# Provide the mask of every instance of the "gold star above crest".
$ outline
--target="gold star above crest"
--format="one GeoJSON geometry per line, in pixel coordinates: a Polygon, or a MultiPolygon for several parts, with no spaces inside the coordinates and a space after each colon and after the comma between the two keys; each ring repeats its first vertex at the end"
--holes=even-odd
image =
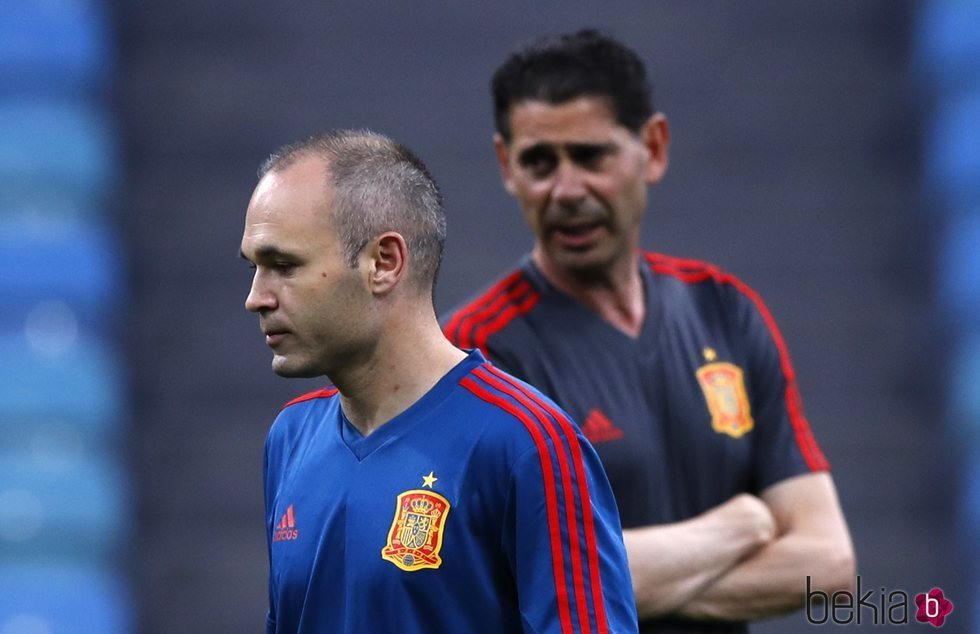
{"type": "Polygon", "coordinates": [[[705,359],[710,362],[715,360],[717,356],[716,352],[713,348],[709,347],[705,347],[703,350],[703,354],[705,359]]]}
{"type": "Polygon", "coordinates": [[[423,476],[423,487],[427,487],[432,488],[434,483],[438,479],[434,474],[432,470],[428,475],[423,476]]]}

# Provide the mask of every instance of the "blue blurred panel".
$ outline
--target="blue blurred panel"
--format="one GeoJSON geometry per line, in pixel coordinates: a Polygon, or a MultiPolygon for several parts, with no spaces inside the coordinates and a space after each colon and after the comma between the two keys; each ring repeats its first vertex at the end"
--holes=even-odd
{"type": "Polygon", "coordinates": [[[71,340],[62,341],[48,349],[40,347],[23,336],[6,334],[0,336],[0,413],[0,429],[17,421],[48,421],[52,419],[69,420],[93,433],[100,433],[120,425],[124,399],[120,363],[101,342],[81,337],[71,340]]]}
{"type": "Polygon", "coordinates": [[[927,136],[926,164],[930,188],[941,196],[951,208],[971,207],[980,202],[980,87],[976,91],[949,98],[937,105],[932,127],[927,136]]]}
{"type": "Polygon", "coordinates": [[[65,417],[47,416],[24,418],[0,417],[0,456],[17,456],[22,460],[31,462],[37,471],[64,472],[74,469],[79,463],[105,455],[114,455],[119,452],[122,434],[111,430],[93,428],[76,421],[70,416],[65,417]]]}
{"type": "Polygon", "coordinates": [[[917,21],[920,65],[927,66],[927,72],[939,82],[938,89],[958,90],[964,87],[980,85],[980,3],[976,0],[933,0],[921,4],[917,21]]]}
{"type": "Polygon", "coordinates": [[[938,280],[943,306],[947,314],[947,319],[961,328],[968,330],[980,330],[980,203],[972,213],[954,215],[949,218],[938,256],[940,273],[938,280]]]}
{"type": "Polygon", "coordinates": [[[104,210],[90,208],[87,201],[80,201],[76,197],[53,191],[30,191],[22,190],[15,200],[13,196],[0,195],[0,223],[9,223],[76,222],[80,221],[91,222],[101,219],[104,210]]]}
{"type": "Polygon", "coordinates": [[[50,565],[7,565],[0,566],[0,632],[8,632],[57,634],[68,633],[128,634],[134,630],[134,617],[132,609],[132,598],[125,583],[118,575],[99,567],[81,567],[50,565]]]}
{"type": "MultiPolygon", "coordinates": [[[[952,419],[965,427],[962,431],[964,437],[974,439],[976,453],[980,454],[980,324],[977,324],[973,331],[964,334],[955,345],[950,365],[950,390],[949,397],[952,419]]],[[[980,512],[976,518],[980,523],[980,512]]]]}
{"type": "Polygon", "coordinates": [[[121,246],[113,235],[97,224],[47,218],[38,220],[0,221],[0,290],[6,307],[0,313],[0,332],[21,331],[44,303],[61,302],[71,310],[82,329],[106,331],[113,326],[117,307],[121,303],[123,291],[121,246]]]}
{"type": "Polygon", "coordinates": [[[19,200],[32,198],[38,194],[66,196],[94,209],[102,209],[113,188],[117,167],[113,131],[106,113],[81,103],[27,100],[8,100],[0,101],[0,190],[6,205],[15,204],[19,200]]]}
{"type": "Polygon", "coordinates": [[[102,456],[92,456],[54,466],[40,463],[29,456],[0,454],[0,561],[46,558],[52,560],[97,561],[114,556],[124,549],[126,528],[132,526],[132,514],[126,511],[123,500],[127,498],[127,489],[118,470],[102,456]]]}
{"type": "Polygon", "coordinates": [[[107,26],[105,3],[94,0],[18,0],[2,2],[2,18],[0,22],[0,82],[6,94],[34,95],[81,94],[103,86],[109,73],[110,57],[109,43],[111,39],[107,26]]]}

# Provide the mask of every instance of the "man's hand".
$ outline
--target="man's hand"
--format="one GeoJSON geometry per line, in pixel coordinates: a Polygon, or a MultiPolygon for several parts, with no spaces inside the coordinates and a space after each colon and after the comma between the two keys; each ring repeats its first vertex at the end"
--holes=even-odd
{"type": "Polygon", "coordinates": [[[784,614],[804,607],[807,577],[811,576],[813,587],[830,594],[838,590],[851,589],[854,582],[855,558],[848,530],[839,505],[833,481],[828,473],[811,473],[792,478],[776,484],[764,491],[762,497],[776,520],[778,536],[705,588],[677,611],[679,615],[696,619],[752,620],[784,614]]]}
{"type": "Polygon", "coordinates": [[[741,493],[732,498],[727,502],[716,507],[715,511],[722,514],[722,519],[733,522],[737,526],[742,526],[748,531],[754,531],[756,540],[761,546],[775,538],[777,530],[776,520],[766,503],[758,497],[747,493],[741,493]]]}
{"type": "Polygon", "coordinates": [[[641,619],[672,613],[690,601],[729,570],[773,540],[776,534],[776,521],[765,502],[753,495],[739,494],[726,502],[692,519],[677,523],[626,530],[623,535],[628,554],[638,613],[641,619]]]}

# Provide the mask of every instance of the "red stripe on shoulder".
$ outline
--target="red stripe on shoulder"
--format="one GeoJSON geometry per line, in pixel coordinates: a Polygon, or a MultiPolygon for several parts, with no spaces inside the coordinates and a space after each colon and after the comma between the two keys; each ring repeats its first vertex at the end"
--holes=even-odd
{"type": "Polygon", "coordinates": [[[829,463],[818,445],[803,411],[802,403],[788,349],[773,316],[759,295],[752,289],[732,275],[727,275],[727,281],[752,300],[767,326],[779,352],[781,366],[787,384],[785,392],[786,405],[798,444],[806,462],[811,471],[829,471],[829,463]]]}
{"type": "MultiPolygon", "coordinates": [[[[562,419],[556,417],[554,423],[546,416],[540,403],[521,388],[516,381],[511,381],[509,376],[488,364],[473,371],[473,374],[495,389],[512,398],[533,415],[538,423],[538,434],[542,428],[552,442],[559,468],[562,496],[565,508],[565,525],[568,535],[573,588],[579,620],[580,632],[587,633],[591,631],[586,600],[578,522],[576,516],[577,507],[568,455],[566,455],[564,437],[571,451],[578,448],[577,440],[571,426],[562,426],[562,419]]],[[[587,514],[583,505],[583,519],[587,514]]]]}
{"type": "Polygon", "coordinates": [[[285,409],[293,405],[303,402],[320,398],[328,398],[338,394],[338,389],[330,387],[322,389],[305,394],[291,400],[283,405],[281,409],[285,409]]]}
{"type": "Polygon", "coordinates": [[[566,584],[562,540],[559,524],[557,493],[551,456],[541,431],[530,418],[527,412],[499,393],[494,392],[485,384],[474,379],[475,372],[461,380],[460,385],[482,400],[498,407],[518,419],[531,435],[539,457],[544,483],[545,504],[547,516],[556,597],[562,634],[567,634],[573,632],[573,625],[566,584]]]}
{"type": "Polygon", "coordinates": [[[780,363],[787,385],[784,398],[797,443],[810,471],[829,471],[829,463],[818,445],[803,411],[802,401],[788,349],[774,318],[761,297],[751,288],[735,276],[711,264],[696,260],[676,258],[656,253],[645,253],[644,256],[654,272],[669,275],[688,283],[696,283],[711,279],[719,283],[731,285],[752,301],[770,332],[780,356],[780,363]]]}
{"type": "Polygon", "coordinates": [[[522,271],[519,269],[496,284],[479,298],[456,313],[444,330],[445,335],[456,345],[463,348],[478,348],[488,356],[487,341],[490,336],[506,327],[513,319],[530,311],[540,298],[540,294],[535,290],[522,271]]]}
{"type": "Polygon", "coordinates": [[[444,335],[459,346],[459,328],[464,320],[473,317],[475,313],[485,309],[489,305],[504,291],[523,278],[522,270],[516,270],[493,285],[481,295],[465,306],[460,308],[453,316],[444,329],[444,335]]]}
{"type": "MultiPolygon", "coordinates": [[[[600,575],[598,551],[596,545],[594,519],[582,455],[572,423],[563,413],[511,376],[488,364],[485,369],[509,385],[510,389],[525,397],[516,396],[526,407],[528,402],[533,403],[533,410],[543,425],[546,419],[537,414],[543,409],[558,425],[561,433],[568,441],[573,466],[578,486],[578,498],[582,508],[583,533],[591,592],[591,597],[598,634],[608,633],[608,624],[606,615],[600,575]]],[[[574,523],[574,518],[570,517],[569,521],[574,523]]],[[[587,631],[587,627],[583,626],[583,631],[587,631]]]]}
{"type": "Polygon", "coordinates": [[[573,590],[578,609],[579,623],[582,633],[591,631],[589,615],[590,610],[595,618],[597,633],[607,633],[608,629],[599,568],[599,560],[595,537],[594,518],[584,465],[577,437],[572,424],[564,415],[547,401],[509,375],[490,365],[486,365],[474,371],[474,374],[492,387],[509,396],[533,414],[539,425],[535,429],[539,435],[542,428],[551,440],[558,460],[566,512],[566,526],[569,537],[569,551],[572,567],[573,590]],[[586,597],[584,579],[587,573],[592,596],[586,597]],[[569,461],[575,474],[575,487],[569,467],[569,461]],[[581,516],[576,515],[577,506],[581,511],[581,516]],[[581,527],[577,517],[581,517],[581,527]]]}
{"type": "Polygon", "coordinates": [[[528,285],[527,291],[519,295],[515,293],[509,296],[509,301],[503,309],[489,316],[473,330],[473,345],[479,348],[484,355],[488,355],[487,342],[490,336],[502,330],[516,318],[531,311],[540,299],[540,294],[528,285]]]}
{"type": "Polygon", "coordinates": [[[670,275],[690,283],[702,281],[710,278],[719,279],[728,275],[715,265],[699,260],[678,258],[657,253],[645,252],[644,257],[653,272],[670,275]]]}

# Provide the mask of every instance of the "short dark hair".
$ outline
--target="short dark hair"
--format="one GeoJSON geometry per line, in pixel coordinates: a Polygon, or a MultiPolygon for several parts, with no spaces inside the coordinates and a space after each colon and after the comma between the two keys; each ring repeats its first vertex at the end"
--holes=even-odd
{"type": "Polygon", "coordinates": [[[446,223],[441,194],[435,181],[422,161],[406,147],[383,135],[365,130],[334,130],[315,135],[303,141],[283,146],[262,163],[258,173],[260,179],[269,171],[282,171],[304,157],[317,156],[325,160],[334,190],[334,216],[347,264],[353,268],[357,267],[358,255],[369,241],[387,231],[396,231],[406,239],[411,263],[410,273],[421,289],[432,289],[441,262],[446,236],[446,223]]]}
{"type": "Polygon", "coordinates": [[[512,107],[523,100],[537,100],[561,105],[578,97],[589,96],[608,98],[616,120],[625,127],[636,133],[654,112],[652,95],[644,64],[636,52],[614,39],[595,30],[588,29],[577,32],[533,39],[515,50],[496,71],[491,82],[496,129],[507,143],[511,140],[509,115],[512,107]]]}

